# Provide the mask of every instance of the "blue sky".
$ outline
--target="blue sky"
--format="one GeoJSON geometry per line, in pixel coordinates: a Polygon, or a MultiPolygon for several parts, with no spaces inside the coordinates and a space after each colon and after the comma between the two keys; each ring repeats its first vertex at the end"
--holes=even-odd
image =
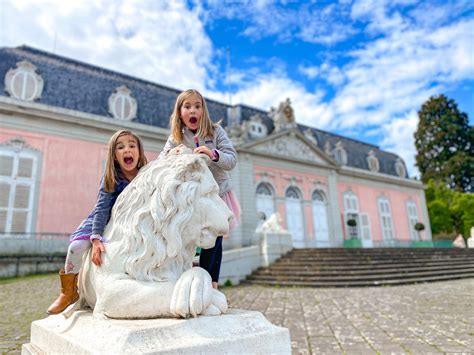
{"type": "Polygon", "coordinates": [[[430,96],[443,93],[457,102],[460,109],[468,114],[472,125],[474,117],[474,0],[350,0],[328,1],[228,1],[98,0],[69,2],[61,0],[0,0],[0,46],[28,45],[179,89],[198,88],[207,96],[226,103],[242,103],[266,110],[289,97],[292,101],[297,122],[378,145],[383,149],[397,153],[406,161],[410,175],[415,175],[413,134],[417,124],[417,111],[430,96]]]}

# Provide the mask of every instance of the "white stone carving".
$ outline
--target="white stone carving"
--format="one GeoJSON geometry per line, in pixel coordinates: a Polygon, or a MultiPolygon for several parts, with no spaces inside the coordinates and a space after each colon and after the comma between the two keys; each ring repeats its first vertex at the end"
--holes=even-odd
{"type": "Polygon", "coordinates": [[[286,129],[293,128],[297,127],[295,120],[294,111],[291,106],[291,102],[288,97],[285,101],[280,103],[277,109],[271,107],[269,114],[269,116],[273,119],[275,127],[275,132],[277,132],[286,129]]]}
{"type": "Polygon", "coordinates": [[[467,246],[470,248],[474,248],[474,225],[472,228],[471,226],[470,233],[470,237],[467,241],[467,246]]]}
{"type": "Polygon", "coordinates": [[[283,156],[288,158],[314,162],[321,164],[327,164],[309,145],[305,143],[301,140],[296,137],[288,136],[283,136],[273,140],[257,145],[256,145],[254,149],[259,152],[270,154],[276,156],[283,156]]]}
{"type": "Polygon", "coordinates": [[[287,229],[286,231],[281,225],[282,220],[281,219],[280,215],[278,213],[274,213],[258,228],[260,229],[256,231],[258,232],[269,233],[287,233],[287,229]]]}
{"type": "Polygon", "coordinates": [[[90,262],[90,253],[86,258],[80,277],[81,304],[91,306],[94,316],[124,319],[156,318],[161,317],[184,317],[202,315],[220,315],[227,311],[227,302],[224,294],[212,288],[210,275],[202,268],[191,266],[197,245],[205,249],[214,246],[217,236],[227,234],[232,213],[218,195],[218,187],[206,164],[210,160],[202,155],[189,154],[191,150],[187,149],[180,155],[175,150],[145,166],[118,198],[104,234],[107,241],[102,266],[98,267],[90,262]]]}
{"type": "Polygon", "coordinates": [[[462,248],[466,248],[466,243],[463,236],[460,234],[459,234],[452,243],[453,247],[462,248]]]}

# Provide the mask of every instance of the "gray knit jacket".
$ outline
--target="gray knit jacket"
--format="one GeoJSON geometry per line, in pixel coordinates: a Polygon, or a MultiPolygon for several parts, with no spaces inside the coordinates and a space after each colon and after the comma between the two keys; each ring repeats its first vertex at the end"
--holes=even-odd
{"type": "MultiPolygon", "coordinates": [[[[232,144],[225,131],[221,126],[217,126],[214,130],[214,137],[199,138],[199,145],[206,145],[211,151],[215,150],[218,155],[218,161],[211,161],[209,168],[213,175],[219,187],[219,194],[221,197],[226,193],[232,190],[232,187],[228,171],[232,170],[236,166],[237,154],[232,144]]],[[[193,132],[186,127],[183,127],[183,140],[182,144],[192,149],[196,148],[196,145],[193,132]]],[[[161,154],[167,154],[170,150],[178,145],[170,135],[161,154]]]]}

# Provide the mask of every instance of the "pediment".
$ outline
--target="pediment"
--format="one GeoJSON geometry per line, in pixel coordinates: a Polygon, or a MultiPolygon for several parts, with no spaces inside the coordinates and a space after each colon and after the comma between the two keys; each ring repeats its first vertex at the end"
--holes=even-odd
{"type": "Polygon", "coordinates": [[[271,135],[262,140],[249,144],[246,148],[252,151],[269,155],[276,157],[280,157],[292,160],[305,161],[318,164],[319,165],[334,165],[334,162],[329,158],[319,148],[313,144],[301,134],[294,131],[289,131],[284,134],[271,135]]]}

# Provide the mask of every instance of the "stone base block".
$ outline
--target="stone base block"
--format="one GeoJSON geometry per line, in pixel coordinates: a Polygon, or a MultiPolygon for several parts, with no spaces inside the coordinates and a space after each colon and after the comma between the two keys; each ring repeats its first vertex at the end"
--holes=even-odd
{"type": "Polygon", "coordinates": [[[122,353],[161,354],[248,354],[291,354],[290,338],[288,329],[272,325],[260,312],[231,309],[225,315],[213,317],[202,316],[190,319],[166,319],[132,320],[96,319],[89,311],[77,311],[67,320],[61,315],[50,316],[32,323],[30,343],[23,345],[22,354],[65,353],[85,354],[98,353],[118,354],[122,353]]]}

